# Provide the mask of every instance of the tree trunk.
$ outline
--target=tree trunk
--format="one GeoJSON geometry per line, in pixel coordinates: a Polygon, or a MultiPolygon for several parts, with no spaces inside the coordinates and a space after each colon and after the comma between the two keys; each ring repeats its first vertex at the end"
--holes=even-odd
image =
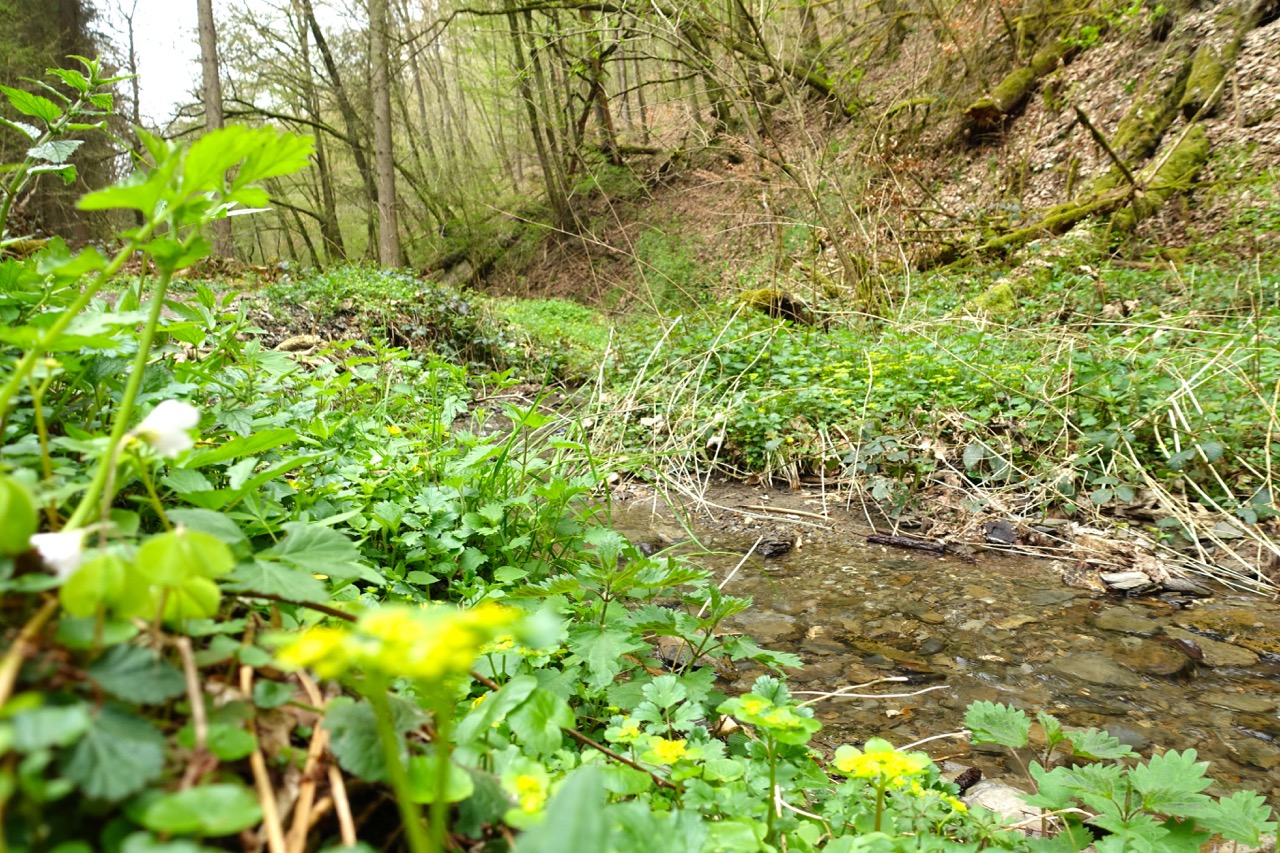
{"type": "Polygon", "coordinates": [[[393,146],[387,28],[388,22],[387,0],[369,0],[370,40],[374,118],[374,152],[377,177],[378,239],[380,263],[384,266],[400,266],[401,257],[396,210],[395,168],[393,146]]]}
{"type": "MultiPolygon", "coordinates": [[[[220,79],[216,30],[212,7],[212,0],[197,0],[203,83],[203,94],[207,132],[222,128],[224,124],[222,91],[220,79]]],[[[212,223],[213,251],[216,256],[225,258],[233,256],[233,249],[230,219],[222,218],[212,223]]]]}

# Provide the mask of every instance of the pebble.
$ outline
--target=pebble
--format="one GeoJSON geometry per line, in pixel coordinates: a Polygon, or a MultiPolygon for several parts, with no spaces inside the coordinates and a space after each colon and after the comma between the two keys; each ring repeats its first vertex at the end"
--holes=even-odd
{"type": "Polygon", "coordinates": [[[1094,621],[1095,626],[1101,630],[1143,635],[1152,635],[1158,632],[1159,626],[1155,621],[1135,613],[1127,608],[1117,607],[1112,607],[1103,610],[1097,616],[1094,621]]]}
{"type": "Polygon", "coordinates": [[[1271,699],[1253,695],[1221,692],[1214,691],[1201,694],[1200,699],[1207,704],[1251,714],[1266,714],[1276,709],[1276,701],[1271,699]]]}
{"type": "Polygon", "coordinates": [[[1143,640],[1122,659],[1124,664],[1145,674],[1163,678],[1170,678],[1191,671],[1194,663],[1187,655],[1175,648],[1157,641],[1143,640]]]}
{"type": "Polygon", "coordinates": [[[1148,736],[1137,730],[1123,725],[1115,724],[1106,726],[1105,731],[1113,737],[1137,752],[1145,752],[1151,745],[1152,741],[1148,736]]]}
{"type": "Polygon", "coordinates": [[[1070,656],[1054,662],[1053,666],[1059,672],[1070,677],[1093,684],[1115,687],[1134,688],[1141,686],[1141,678],[1107,658],[1100,655],[1087,654],[1070,656]]]}

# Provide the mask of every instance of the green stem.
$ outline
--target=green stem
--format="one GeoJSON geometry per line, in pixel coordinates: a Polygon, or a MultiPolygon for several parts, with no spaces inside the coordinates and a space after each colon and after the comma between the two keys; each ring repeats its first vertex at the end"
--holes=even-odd
{"type": "Polygon", "coordinates": [[[149,465],[140,457],[135,455],[134,459],[153,507],[157,514],[166,532],[172,530],[172,525],[168,519],[162,502],[154,486],[149,465]]]}
{"type": "Polygon", "coordinates": [[[118,462],[119,450],[128,430],[134,404],[141,386],[155,333],[163,306],[165,293],[172,277],[172,270],[164,270],[157,281],[153,295],[148,317],[139,339],[138,348],[124,392],[120,407],[116,414],[106,450],[91,482],[66,527],[72,529],[82,526],[100,496],[108,505],[113,496],[109,494],[103,494],[104,487],[118,462]]]}
{"type": "Polygon", "coordinates": [[[878,832],[881,830],[881,824],[884,805],[885,785],[882,777],[877,783],[877,788],[876,809],[874,821],[873,831],[878,832]]]}
{"type": "Polygon", "coordinates": [[[433,837],[428,836],[418,807],[412,800],[408,773],[401,759],[399,742],[390,706],[387,700],[386,682],[378,680],[370,682],[367,696],[375,713],[376,726],[390,783],[398,805],[408,847],[410,853],[440,853],[440,848],[433,837]]]}
{"type": "Polygon", "coordinates": [[[438,701],[435,708],[436,733],[434,741],[436,753],[436,765],[435,794],[430,806],[430,815],[429,828],[434,849],[444,851],[445,847],[448,816],[447,787],[450,768],[452,708],[446,697],[438,701]]]}
{"type": "Polygon", "coordinates": [[[142,227],[74,301],[45,332],[37,344],[28,350],[13,373],[0,391],[0,414],[7,414],[11,400],[50,345],[62,334],[70,323],[79,315],[105,283],[120,271],[139,246],[148,240],[159,222],[153,221],[142,227]]]}
{"type": "Polygon", "coordinates": [[[766,839],[771,843],[774,838],[774,822],[776,809],[775,802],[775,793],[777,785],[777,743],[774,737],[770,734],[768,739],[769,769],[769,787],[767,796],[766,839]]]}

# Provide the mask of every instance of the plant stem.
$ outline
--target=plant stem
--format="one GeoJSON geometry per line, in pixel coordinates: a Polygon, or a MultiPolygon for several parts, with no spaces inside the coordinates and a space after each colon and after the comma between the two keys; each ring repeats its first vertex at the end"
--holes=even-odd
{"type": "Polygon", "coordinates": [[[146,324],[139,338],[138,348],[108,442],[106,451],[90,484],[66,526],[67,529],[75,529],[83,524],[101,495],[107,505],[112,498],[112,494],[103,494],[104,489],[118,462],[119,450],[128,428],[134,404],[141,386],[156,329],[158,325],[166,291],[173,274],[172,270],[166,269],[161,274],[156,283],[146,324]]]}
{"type": "Polygon", "coordinates": [[[435,716],[436,732],[434,741],[436,752],[436,765],[435,794],[430,807],[429,828],[432,842],[436,850],[445,851],[448,818],[447,785],[450,767],[451,747],[452,708],[446,695],[438,700],[435,705],[435,716]]]}
{"type": "Polygon", "coordinates": [[[158,220],[149,222],[141,228],[76,299],[46,331],[38,343],[27,352],[5,384],[0,390],[0,415],[6,415],[12,398],[48,347],[57,338],[88,304],[100,288],[120,270],[140,245],[147,241],[158,224],[158,220]]]}
{"type": "Polygon", "coordinates": [[[877,782],[877,790],[876,809],[874,821],[873,831],[878,832],[881,830],[881,824],[884,805],[885,786],[883,778],[877,782]]]}
{"type": "Polygon", "coordinates": [[[399,743],[390,706],[387,700],[386,683],[380,680],[370,681],[366,695],[375,713],[376,726],[390,783],[398,805],[408,846],[410,853],[440,853],[440,848],[433,837],[428,835],[418,808],[411,798],[410,784],[406,768],[401,760],[399,743]]]}
{"type": "Polygon", "coordinates": [[[770,734],[768,739],[769,767],[769,785],[767,801],[766,830],[766,838],[769,842],[773,842],[774,832],[774,823],[776,807],[774,801],[777,784],[777,740],[770,734]]]}
{"type": "Polygon", "coordinates": [[[58,598],[50,597],[22,628],[11,647],[0,663],[0,708],[7,703],[12,693],[22,661],[28,646],[58,610],[58,598]]]}

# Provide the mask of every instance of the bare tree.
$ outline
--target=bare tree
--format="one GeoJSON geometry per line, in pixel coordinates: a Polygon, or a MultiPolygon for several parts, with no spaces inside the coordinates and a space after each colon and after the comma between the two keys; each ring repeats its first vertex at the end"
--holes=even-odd
{"type": "Polygon", "coordinates": [[[378,190],[379,260],[385,266],[397,266],[401,264],[401,257],[396,210],[396,183],[393,145],[388,46],[388,13],[387,0],[369,0],[369,13],[374,119],[374,151],[378,190]]]}
{"type": "MultiPolygon", "coordinates": [[[[216,29],[211,0],[197,0],[203,83],[203,94],[207,132],[219,129],[224,125],[223,100],[220,76],[216,29]]],[[[213,222],[214,253],[221,257],[230,257],[234,254],[230,220],[225,218],[213,222]]]]}

